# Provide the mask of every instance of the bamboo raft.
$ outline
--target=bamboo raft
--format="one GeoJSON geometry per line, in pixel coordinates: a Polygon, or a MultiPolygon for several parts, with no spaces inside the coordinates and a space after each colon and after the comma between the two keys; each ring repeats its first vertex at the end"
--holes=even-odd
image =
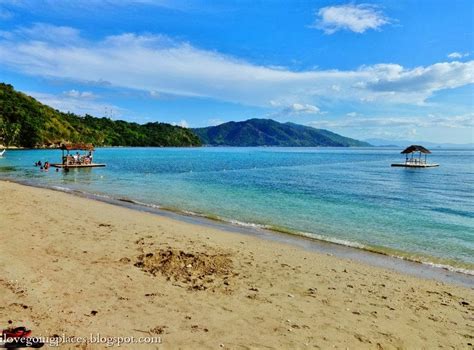
{"type": "Polygon", "coordinates": [[[93,158],[94,146],[91,144],[87,144],[82,143],[78,144],[64,144],[61,146],[62,154],[62,163],[51,164],[52,167],[67,169],[92,168],[99,167],[105,167],[107,164],[97,163],[93,163],[93,158]],[[74,150],[85,151],[89,153],[85,155],[80,155],[78,151],[74,157],[69,153],[74,150]]]}
{"type": "Polygon", "coordinates": [[[394,163],[390,165],[393,167],[418,168],[425,168],[438,167],[440,164],[432,163],[427,163],[427,154],[431,154],[431,151],[422,146],[418,145],[411,145],[400,153],[405,155],[405,163],[394,163]],[[418,152],[418,156],[414,155],[418,152]],[[424,155],[424,157],[421,156],[424,155]]]}

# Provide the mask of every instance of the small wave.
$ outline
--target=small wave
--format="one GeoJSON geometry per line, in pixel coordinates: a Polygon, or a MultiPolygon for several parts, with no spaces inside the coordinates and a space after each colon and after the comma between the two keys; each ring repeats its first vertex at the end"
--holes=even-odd
{"type": "Polygon", "coordinates": [[[116,200],[123,202],[134,204],[139,204],[135,201],[130,199],[124,198],[119,198],[116,200]]]}
{"type": "Polygon", "coordinates": [[[360,249],[368,249],[368,247],[360,243],[352,241],[330,237],[322,235],[304,232],[297,232],[298,235],[304,236],[310,238],[316,239],[322,241],[336,244],[360,249]]]}
{"type": "Polygon", "coordinates": [[[51,188],[58,191],[65,192],[72,192],[72,189],[64,187],[58,186],[52,186],[51,188]]]}
{"type": "Polygon", "coordinates": [[[162,207],[158,205],[154,204],[146,203],[131,199],[127,198],[120,197],[115,199],[119,201],[132,204],[146,207],[158,209],[162,209],[162,207]]]}
{"type": "Polygon", "coordinates": [[[414,263],[418,263],[424,265],[446,270],[453,272],[465,274],[474,276],[474,269],[471,267],[467,267],[463,264],[457,262],[451,261],[449,263],[441,262],[435,262],[431,260],[442,260],[436,258],[427,256],[421,257],[415,254],[412,255],[408,253],[404,252],[398,252],[392,249],[375,247],[364,247],[363,250],[369,251],[374,253],[381,254],[394,258],[414,263]]]}
{"type": "Polygon", "coordinates": [[[228,222],[242,226],[257,229],[262,229],[274,231],[276,232],[301,236],[315,240],[345,246],[347,247],[360,249],[368,252],[385,255],[390,257],[434,267],[454,272],[470,275],[474,275],[474,269],[457,265],[456,262],[446,263],[436,262],[430,261],[430,257],[421,257],[407,253],[398,252],[392,249],[365,245],[357,242],[301,231],[294,231],[269,225],[265,225],[243,222],[235,220],[229,220],[228,222]]]}
{"type": "Polygon", "coordinates": [[[222,219],[222,221],[225,221],[231,224],[244,227],[258,229],[270,229],[272,228],[268,225],[258,224],[254,223],[244,222],[236,220],[228,220],[222,219]]]}
{"type": "Polygon", "coordinates": [[[469,275],[474,276],[474,270],[469,269],[465,268],[457,267],[451,265],[436,263],[421,261],[420,263],[438,268],[444,269],[449,271],[461,273],[469,275]]]}
{"type": "Polygon", "coordinates": [[[92,196],[94,198],[100,198],[107,199],[109,200],[114,198],[108,195],[96,193],[90,193],[82,191],[75,191],[78,192],[89,197],[90,196],[92,196]]]}
{"type": "Polygon", "coordinates": [[[195,212],[187,210],[182,210],[182,213],[187,214],[185,215],[195,216],[206,217],[204,216],[206,215],[195,212]]]}

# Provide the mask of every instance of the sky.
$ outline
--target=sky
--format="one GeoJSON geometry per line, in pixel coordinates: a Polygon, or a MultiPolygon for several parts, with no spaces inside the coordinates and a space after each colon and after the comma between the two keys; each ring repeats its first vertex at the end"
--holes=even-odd
{"type": "Polygon", "coordinates": [[[199,127],[254,118],[268,118],[326,129],[363,140],[374,138],[393,140],[403,139],[450,143],[474,143],[474,2],[470,0],[301,1],[273,0],[208,1],[198,0],[0,0],[0,80],[59,110],[142,123],[158,121],[189,127],[199,127]]]}

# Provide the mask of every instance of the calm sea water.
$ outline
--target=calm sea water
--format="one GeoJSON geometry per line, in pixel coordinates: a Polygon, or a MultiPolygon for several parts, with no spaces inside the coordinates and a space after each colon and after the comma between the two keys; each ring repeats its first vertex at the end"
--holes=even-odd
{"type": "Polygon", "coordinates": [[[390,163],[404,160],[397,149],[277,148],[207,148],[185,149],[153,148],[105,148],[96,150],[94,161],[108,163],[106,168],[84,169],[64,173],[55,171],[43,172],[33,166],[34,161],[59,161],[62,152],[55,150],[29,150],[7,151],[6,156],[0,160],[0,177],[53,187],[73,189],[89,193],[130,199],[146,204],[204,215],[243,225],[263,226],[349,245],[358,246],[429,263],[450,265],[474,271],[474,150],[434,150],[430,160],[441,164],[440,168],[422,169],[391,168],[390,163]]]}

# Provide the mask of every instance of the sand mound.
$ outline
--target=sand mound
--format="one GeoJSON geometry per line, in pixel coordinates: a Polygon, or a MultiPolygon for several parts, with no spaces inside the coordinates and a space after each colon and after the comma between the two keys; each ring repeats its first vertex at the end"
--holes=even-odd
{"type": "Polygon", "coordinates": [[[188,253],[180,250],[166,249],[162,249],[153,253],[145,253],[138,256],[137,261],[134,265],[155,276],[159,273],[167,278],[168,280],[173,279],[177,282],[185,284],[189,289],[196,290],[201,290],[221,288],[228,289],[229,284],[229,279],[232,275],[232,261],[229,254],[218,253],[214,254],[199,252],[188,253]]]}

